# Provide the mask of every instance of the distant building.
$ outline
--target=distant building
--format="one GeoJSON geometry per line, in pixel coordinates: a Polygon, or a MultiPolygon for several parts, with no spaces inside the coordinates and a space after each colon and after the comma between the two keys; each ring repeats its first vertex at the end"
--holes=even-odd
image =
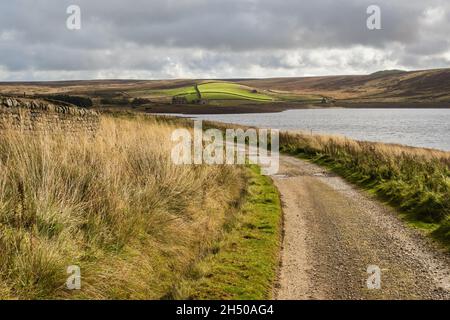
{"type": "Polygon", "coordinates": [[[324,104],[333,104],[337,101],[335,99],[331,98],[323,97],[321,103],[324,104]]]}
{"type": "Polygon", "coordinates": [[[195,104],[200,105],[206,105],[210,102],[208,100],[204,99],[198,99],[192,100],[190,103],[188,100],[185,96],[174,96],[172,99],[172,104],[175,105],[195,104]]]}
{"type": "Polygon", "coordinates": [[[177,105],[181,105],[188,104],[188,101],[186,97],[184,96],[174,96],[172,99],[172,104],[177,105]]]}

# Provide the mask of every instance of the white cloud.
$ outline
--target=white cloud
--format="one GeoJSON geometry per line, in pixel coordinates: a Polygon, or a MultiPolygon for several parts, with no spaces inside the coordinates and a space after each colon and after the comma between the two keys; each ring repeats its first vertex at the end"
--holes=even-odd
{"type": "Polygon", "coordinates": [[[442,22],[445,18],[446,11],[445,7],[437,6],[439,7],[432,7],[428,8],[424,11],[422,19],[423,23],[424,24],[430,26],[438,24],[442,22]]]}

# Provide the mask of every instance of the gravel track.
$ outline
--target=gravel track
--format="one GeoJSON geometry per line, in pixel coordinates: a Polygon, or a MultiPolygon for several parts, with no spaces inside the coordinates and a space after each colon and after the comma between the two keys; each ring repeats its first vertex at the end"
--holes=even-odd
{"type": "Polygon", "coordinates": [[[450,255],[442,251],[428,238],[418,231],[408,227],[398,217],[395,210],[383,204],[364,191],[360,190],[324,169],[306,161],[287,156],[280,156],[280,173],[272,177],[279,190],[283,204],[284,220],[284,235],[279,280],[275,294],[276,299],[450,299],[450,255]],[[381,289],[367,289],[368,274],[367,269],[369,265],[377,265],[381,270],[381,289]]]}

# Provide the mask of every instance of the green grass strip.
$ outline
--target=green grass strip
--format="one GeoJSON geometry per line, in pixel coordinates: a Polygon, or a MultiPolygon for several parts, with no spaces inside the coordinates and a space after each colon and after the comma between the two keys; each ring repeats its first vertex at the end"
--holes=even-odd
{"type": "Polygon", "coordinates": [[[258,167],[250,165],[248,194],[240,211],[225,227],[225,233],[222,239],[207,257],[197,265],[197,270],[201,270],[202,276],[193,283],[191,290],[191,299],[247,299],[254,300],[271,298],[274,283],[279,262],[282,214],[279,194],[271,179],[260,174],[258,167]]]}

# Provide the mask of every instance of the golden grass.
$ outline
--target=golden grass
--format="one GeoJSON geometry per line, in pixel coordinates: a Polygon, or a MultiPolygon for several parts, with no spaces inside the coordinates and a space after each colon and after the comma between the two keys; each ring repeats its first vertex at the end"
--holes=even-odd
{"type": "Polygon", "coordinates": [[[450,164],[450,152],[443,151],[432,149],[404,146],[404,145],[357,141],[341,135],[327,135],[311,134],[305,131],[290,131],[283,134],[284,141],[289,142],[296,140],[296,143],[303,141],[303,144],[322,150],[324,150],[328,147],[332,146],[339,147],[352,148],[356,151],[362,151],[368,148],[374,152],[379,153],[387,157],[410,156],[428,160],[437,159],[450,164]]]}
{"type": "Polygon", "coordinates": [[[144,299],[175,298],[182,294],[177,284],[216,239],[227,216],[238,201],[244,184],[242,170],[223,166],[174,166],[170,159],[170,135],[175,126],[149,119],[115,119],[103,117],[99,133],[94,137],[84,134],[65,136],[45,134],[23,134],[17,131],[1,131],[0,137],[0,298],[12,299],[16,298],[35,299],[45,298],[144,299]],[[70,291],[65,288],[68,265],[81,266],[82,286],[81,291],[70,291]]]}

